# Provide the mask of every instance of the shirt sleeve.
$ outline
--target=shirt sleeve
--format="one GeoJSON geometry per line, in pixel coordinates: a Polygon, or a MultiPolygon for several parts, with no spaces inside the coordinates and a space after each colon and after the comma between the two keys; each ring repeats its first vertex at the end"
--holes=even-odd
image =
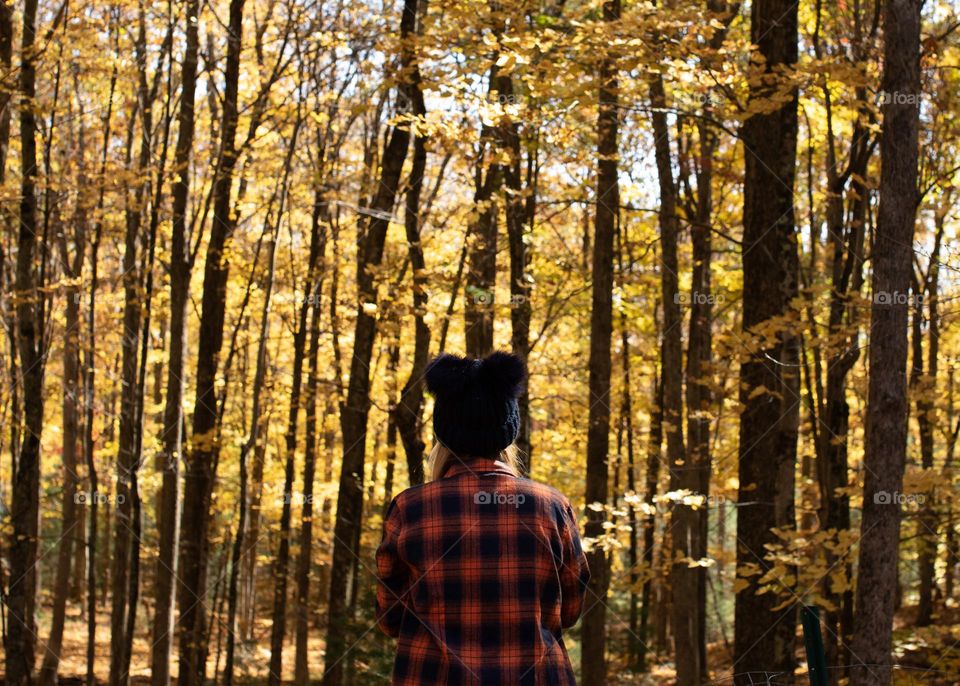
{"type": "Polygon", "coordinates": [[[562,561],[560,572],[561,590],[561,628],[569,628],[575,625],[581,614],[585,595],[590,576],[589,566],[581,544],[576,518],[569,503],[565,503],[561,533],[562,561]]]}
{"type": "Polygon", "coordinates": [[[378,580],[376,598],[376,616],[379,627],[387,636],[398,637],[405,608],[404,600],[409,578],[408,568],[398,555],[398,540],[401,529],[402,514],[395,498],[391,503],[385,516],[383,539],[376,552],[377,574],[378,580]]]}

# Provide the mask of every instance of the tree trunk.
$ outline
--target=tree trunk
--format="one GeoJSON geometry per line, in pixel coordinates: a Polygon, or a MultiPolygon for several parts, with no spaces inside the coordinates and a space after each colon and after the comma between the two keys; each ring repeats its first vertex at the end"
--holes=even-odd
{"type": "MultiPolygon", "coordinates": [[[[348,657],[349,607],[356,578],[354,561],[358,555],[357,545],[362,524],[363,485],[370,384],[370,365],[376,331],[376,314],[367,310],[377,307],[378,295],[373,270],[381,264],[388,225],[388,217],[392,214],[401,174],[410,140],[410,130],[405,125],[394,127],[384,150],[380,178],[370,205],[376,214],[371,217],[362,241],[358,247],[357,276],[358,307],[346,402],[341,407],[341,424],[344,453],[339,483],[328,610],[327,644],[323,686],[339,686],[343,683],[345,663],[348,657]]],[[[401,73],[407,73],[414,59],[414,50],[410,40],[416,29],[418,0],[404,0],[400,29],[401,45],[400,54],[401,73]]],[[[407,87],[398,90],[400,112],[412,106],[407,87]]]]}
{"type": "MultiPolygon", "coordinates": [[[[659,220],[661,236],[661,292],[663,307],[663,338],[662,379],[664,399],[663,410],[663,426],[667,447],[667,459],[671,477],[671,490],[686,490],[696,495],[700,492],[699,474],[687,462],[683,431],[683,381],[681,300],[679,290],[677,191],[672,169],[670,134],[665,110],[666,105],[662,75],[651,79],[650,90],[655,154],[659,180],[660,204],[659,220]]],[[[679,501],[671,504],[671,535],[673,563],[670,572],[671,587],[674,595],[672,610],[678,686],[690,686],[699,682],[701,671],[698,633],[702,610],[698,605],[698,574],[688,563],[699,550],[699,516],[693,507],[679,501]]]]}
{"type": "MultiPolygon", "coordinates": [[[[610,417],[610,400],[614,234],[619,212],[618,157],[618,112],[619,88],[614,54],[607,54],[601,62],[599,74],[599,109],[597,127],[597,194],[592,269],[592,286],[589,370],[589,407],[585,499],[588,506],[585,535],[595,539],[603,534],[604,510],[596,511],[589,507],[593,503],[606,504],[608,496],[608,465],[610,417]]],[[[591,574],[582,622],[582,678],[584,683],[599,684],[606,682],[605,638],[606,598],[609,580],[605,551],[597,544],[587,556],[591,574]]],[[[620,0],[610,0],[603,5],[604,21],[610,28],[620,20],[620,0]]]]}
{"type": "MultiPolygon", "coordinates": [[[[498,222],[500,194],[506,173],[506,166],[497,159],[504,152],[509,124],[498,123],[494,125],[482,124],[474,177],[475,187],[474,202],[476,217],[469,231],[466,279],[464,297],[464,314],[466,354],[470,357],[480,358],[492,352],[494,344],[494,307],[497,265],[498,222]]],[[[498,74],[498,67],[495,61],[490,68],[487,97],[505,102],[513,95],[511,78],[498,74]]],[[[490,6],[494,17],[493,34],[498,40],[505,30],[504,21],[500,15],[505,9],[497,2],[492,2],[490,6]]]]}
{"type": "Polygon", "coordinates": [[[187,210],[190,187],[189,165],[193,144],[195,123],[194,110],[199,43],[198,28],[199,0],[189,0],[186,4],[185,31],[186,43],[182,66],[178,136],[175,151],[170,253],[169,355],[161,442],[162,480],[158,522],[159,536],[154,595],[155,607],[151,647],[151,686],[169,686],[171,654],[174,635],[174,617],[180,526],[180,461],[183,455],[183,427],[184,363],[186,339],[186,308],[189,295],[191,264],[187,210]]]}
{"type": "Polygon", "coordinates": [[[220,151],[213,191],[213,218],[206,256],[197,357],[196,391],[191,442],[188,450],[181,525],[180,558],[180,653],[179,686],[200,686],[204,683],[207,650],[205,606],[196,600],[205,598],[208,549],[207,535],[220,421],[216,399],[216,383],[223,333],[229,264],[224,253],[227,240],[232,236],[236,218],[231,205],[233,173],[237,157],[235,143],[238,115],[238,89],[244,0],[230,0],[220,151]]]}
{"type": "Polygon", "coordinates": [[[117,69],[114,65],[111,76],[101,155],[97,209],[98,219],[94,228],[90,256],[91,273],[87,315],[87,332],[84,356],[84,454],[87,470],[90,500],[87,566],[86,572],[87,590],[87,609],[86,686],[95,686],[96,620],[98,562],[97,557],[98,537],[98,504],[100,497],[98,476],[96,467],[94,427],[95,371],[94,359],[96,324],[95,307],[98,282],[99,248],[103,228],[102,211],[104,206],[106,161],[110,143],[113,103],[117,80],[117,69]]]}
{"type": "MultiPolygon", "coordinates": [[[[140,332],[143,307],[141,300],[143,280],[137,266],[146,181],[145,172],[151,156],[149,123],[152,118],[145,112],[139,157],[134,171],[138,176],[132,199],[125,194],[125,215],[126,227],[123,266],[124,303],[123,316],[124,335],[121,341],[121,402],[118,453],[116,464],[114,551],[112,558],[111,628],[109,686],[124,686],[128,683],[130,656],[127,645],[126,626],[135,619],[136,607],[128,605],[130,585],[136,583],[131,573],[139,550],[139,539],[133,534],[140,524],[134,520],[137,508],[136,475],[139,468],[138,436],[143,429],[139,412],[141,392],[139,373],[140,332]]],[[[137,116],[130,116],[127,159],[131,156],[137,116]]],[[[144,81],[134,110],[149,107],[144,81]]]]}
{"type": "MultiPolygon", "coordinates": [[[[58,550],[51,627],[38,680],[41,686],[53,686],[56,682],[61,656],[67,599],[71,592],[71,581],[73,577],[74,551],[83,548],[82,524],[83,518],[77,513],[79,478],[77,472],[79,462],[81,389],[80,382],[80,293],[78,278],[82,272],[84,250],[78,250],[71,260],[65,227],[61,226],[58,238],[67,285],[64,290],[65,304],[65,327],[63,349],[63,398],[62,402],[63,474],[62,519],[58,550]]],[[[78,247],[86,243],[86,225],[83,214],[79,209],[74,218],[76,225],[73,239],[78,247]]],[[[78,176],[83,177],[84,137],[82,127],[76,152],[79,166],[78,176]]]]}
{"type": "MultiPolygon", "coordinates": [[[[656,527],[656,515],[651,513],[643,525],[643,567],[647,575],[642,588],[639,626],[640,650],[636,659],[637,670],[643,672],[648,671],[647,654],[650,638],[649,621],[653,599],[654,555],[656,527]]],[[[654,512],[656,498],[658,491],[660,468],[662,457],[662,421],[663,387],[658,375],[654,377],[652,396],[654,400],[650,413],[650,423],[645,482],[644,500],[650,510],[654,512]]]]}
{"type": "MultiPolygon", "coordinates": [[[[746,585],[736,594],[734,655],[738,685],[751,683],[751,672],[778,671],[793,674],[796,608],[791,604],[777,610],[783,599],[776,593],[758,594],[761,578],[769,568],[766,545],[780,541],[772,529],[795,529],[794,492],[799,407],[798,342],[793,330],[791,303],[798,293],[798,263],[793,206],[797,127],[797,93],[793,87],[786,102],[773,112],[752,115],[742,126],[745,153],[743,265],[743,329],[746,340],[754,339],[741,365],[740,400],[744,408],[740,420],[737,549],[738,578],[746,585]],[[758,569],[757,574],[741,574],[740,570],[758,569]]],[[[797,61],[797,5],[789,0],[766,0],[752,4],[751,37],[764,61],[765,78],[751,81],[750,100],[768,100],[777,89],[774,71],[791,66],[797,61]]]]}
{"type": "MultiPolygon", "coordinates": [[[[619,313],[622,378],[621,382],[620,429],[626,434],[627,464],[627,492],[636,496],[636,465],[633,434],[634,430],[631,373],[631,350],[627,314],[625,308],[621,308],[619,313]]],[[[637,591],[639,556],[638,544],[639,540],[637,512],[634,503],[628,506],[628,524],[630,528],[628,555],[630,590],[629,598],[627,664],[630,669],[635,669],[644,644],[643,638],[639,631],[639,603],[640,597],[637,591]]],[[[618,226],[616,234],[617,244],[617,264],[618,286],[624,293],[626,288],[624,254],[627,253],[627,263],[632,270],[633,258],[627,247],[627,240],[623,228],[618,226]]]]}
{"type": "Polygon", "coordinates": [[[278,231],[280,223],[279,219],[275,225],[268,249],[268,264],[263,307],[261,317],[253,388],[249,436],[239,452],[239,511],[231,551],[230,573],[227,594],[227,640],[224,673],[225,686],[232,686],[234,679],[234,669],[237,628],[238,583],[247,527],[248,489],[247,467],[249,454],[263,439],[261,435],[261,398],[266,376],[267,346],[271,308],[271,300],[275,274],[278,231]]]}
{"type": "MultiPolygon", "coordinates": [[[[303,474],[303,498],[300,520],[299,553],[296,575],[297,590],[296,617],[295,686],[308,686],[310,679],[308,664],[309,648],[310,586],[313,552],[313,506],[316,459],[318,412],[317,414],[317,396],[319,384],[318,362],[321,308],[322,279],[316,278],[313,293],[310,332],[309,365],[306,401],[305,405],[306,441],[303,474]]],[[[314,234],[323,233],[312,240],[319,240],[318,261],[322,260],[325,250],[326,234],[325,227],[321,229],[320,212],[326,202],[319,197],[315,202],[314,234]]]]}
{"type": "Polygon", "coordinates": [[[913,235],[917,202],[917,183],[920,69],[919,54],[920,0],[888,0],[884,10],[884,50],[882,91],[897,97],[886,98],[882,110],[880,199],[876,234],[873,243],[872,308],[869,359],[869,377],[865,440],[865,476],[852,653],[851,686],[884,685],[891,683],[890,656],[896,587],[900,516],[899,495],[902,490],[907,428],[906,367],[907,351],[907,295],[910,285],[913,235]]]}
{"type": "MultiPolygon", "coordinates": [[[[510,260],[510,282],[511,342],[512,352],[526,363],[530,349],[530,330],[532,313],[531,290],[532,277],[528,273],[530,258],[528,247],[533,229],[534,188],[528,186],[526,190],[531,195],[525,196],[521,174],[522,164],[521,140],[518,123],[512,121],[502,126],[505,148],[510,152],[510,162],[505,168],[505,214],[510,260]]],[[[520,431],[516,442],[524,460],[524,470],[528,474],[531,466],[530,414],[529,409],[529,378],[518,399],[518,410],[520,418],[520,431]]],[[[501,96],[513,97],[514,91],[511,78],[507,76],[502,78],[506,92],[501,92],[501,96]]],[[[536,165],[531,153],[529,164],[536,165]]],[[[527,176],[532,179],[535,172],[531,171],[527,176]]]]}
{"type": "MultiPolygon", "coordinates": [[[[939,339],[938,295],[939,283],[939,259],[945,223],[942,211],[938,211],[936,219],[936,235],[921,296],[919,289],[915,289],[914,346],[913,369],[915,373],[916,414],[919,430],[922,468],[930,474],[934,466],[934,429],[937,425],[935,398],[937,390],[939,339]],[[927,369],[923,370],[922,337],[921,323],[924,304],[928,309],[928,332],[927,369]]],[[[920,507],[918,544],[920,548],[918,558],[918,608],[916,624],[920,626],[929,626],[933,621],[936,562],[939,542],[937,518],[933,508],[934,493],[927,489],[920,507]]]]}
{"type": "MultiPolygon", "coordinates": [[[[716,139],[708,124],[701,122],[699,126],[700,148],[700,166],[697,173],[697,205],[694,223],[691,228],[693,248],[693,265],[690,298],[690,314],[686,371],[687,428],[689,467],[696,479],[696,489],[707,501],[695,513],[698,531],[691,556],[697,559],[705,559],[708,554],[709,521],[711,508],[709,498],[711,474],[711,410],[713,399],[711,378],[712,350],[712,314],[713,296],[711,288],[712,245],[711,240],[713,158],[716,139]]],[[[696,630],[700,672],[695,679],[699,682],[709,681],[706,638],[707,578],[708,568],[699,566],[692,570],[697,582],[697,603],[696,630]]]]}
{"type": "MultiPolygon", "coordinates": [[[[300,304],[297,326],[294,336],[294,356],[292,385],[285,438],[285,466],[284,495],[280,525],[278,551],[273,568],[274,592],[271,633],[271,652],[268,682],[271,686],[279,686],[282,680],[282,658],[286,625],[287,588],[290,551],[290,524],[292,508],[294,471],[299,417],[301,406],[302,375],[307,331],[307,318],[312,300],[317,296],[313,285],[317,277],[320,245],[320,236],[315,223],[310,247],[305,292],[313,295],[304,298],[300,304]]],[[[301,121],[301,114],[298,109],[297,119],[285,162],[281,199],[277,220],[278,224],[283,214],[290,168],[301,121]]]]}
{"type": "Polygon", "coordinates": [[[44,354],[42,283],[38,282],[35,263],[37,242],[37,200],[36,118],[34,105],[36,68],[34,46],[37,0],[25,0],[21,48],[19,117],[21,150],[21,191],[16,272],[16,315],[23,390],[23,433],[14,482],[11,510],[11,537],[9,545],[10,584],[7,590],[7,606],[9,625],[6,647],[6,685],[11,686],[28,686],[33,680],[37,627],[34,613],[36,604],[40,479],[40,440],[43,424],[43,394],[44,354]]]}
{"type": "MultiPolygon", "coordinates": [[[[429,294],[425,261],[421,240],[421,227],[420,199],[427,160],[427,137],[419,132],[414,136],[412,161],[409,184],[406,194],[404,222],[413,282],[413,309],[415,332],[413,361],[409,375],[391,417],[392,425],[400,434],[406,457],[410,486],[423,483],[424,477],[423,465],[425,444],[421,437],[422,411],[424,388],[424,372],[428,362],[431,333],[425,319],[429,294]]],[[[419,62],[414,53],[410,83],[407,87],[415,116],[426,117],[426,110],[421,85],[419,62]]]]}

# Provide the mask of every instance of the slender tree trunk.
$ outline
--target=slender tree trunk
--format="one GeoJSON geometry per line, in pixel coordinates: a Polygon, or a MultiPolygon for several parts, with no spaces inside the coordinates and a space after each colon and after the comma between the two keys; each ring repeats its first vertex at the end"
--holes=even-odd
{"type": "MultiPolygon", "coordinates": [[[[64,289],[65,303],[65,327],[63,349],[63,398],[62,403],[63,469],[62,519],[57,558],[57,564],[51,625],[38,680],[41,686],[52,686],[56,683],[61,654],[67,599],[71,592],[72,566],[74,562],[74,550],[83,548],[82,525],[83,519],[77,511],[79,479],[77,472],[80,450],[80,421],[81,395],[80,372],[81,295],[77,280],[82,271],[84,253],[81,249],[71,258],[65,227],[61,226],[58,239],[65,273],[69,285],[64,289]]],[[[86,225],[82,210],[75,214],[76,227],[73,239],[78,246],[86,243],[86,225]]],[[[81,123],[77,153],[79,167],[78,176],[83,179],[84,135],[81,123]]],[[[83,203],[78,199],[78,207],[83,203]]]]}
{"type": "Polygon", "coordinates": [[[230,574],[227,595],[227,640],[224,673],[225,686],[232,686],[234,679],[234,671],[237,624],[238,585],[242,553],[245,543],[244,537],[247,527],[248,493],[247,467],[249,454],[262,439],[261,432],[262,417],[261,400],[266,374],[267,346],[271,308],[271,299],[275,274],[278,231],[280,222],[276,222],[269,245],[267,274],[258,340],[256,364],[252,394],[252,407],[250,421],[250,432],[246,441],[242,446],[239,458],[240,491],[239,496],[239,512],[231,552],[230,574]]]}
{"type": "MultiPolygon", "coordinates": [[[[777,332],[773,343],[752,342],[741,366],[740,400],[744,408],[740,421],[737,544],[738,579],[744,584],[736,595],[734,657],[739,675],[735,679],[738,685],[752,683],[750,673],[773,670],[793,674],[796,610],[792,604],[776,609],[783,602],[777,593],[758,594],[760,577],[769,569],[766,545],[780,540],[772,529],[795,529],[794,491],[799,415],[798,339],[792,330],[791,302],[798,294],[798,263],[793,206],[797,127],[797,90],[791,87],[787,101],[773,112],[752,115],[743,125],[742,135],[745,153],[743,268],[744,289],[743,328],[746,340],[758,338],[761,328],[777,332]],[[758,570],[757,574],[741,574],[741,570],[758,570]]],[[[764,0],[751,5],[751,37],[763,59],[767,75],[797,61],[797,5],[789,0],[764,0]]],[[[777,87],[759,77],[752,81],[750,97],[755,101],[769,99],[777,87]]]]}
{"type": "MultiPolygon", "coordinates": [[[[357,545],[362,524],[363,485],[370,384],[370,365],[376,332],[376,316],[367,309],[377,305],[378,295],[373,270],[381,264],[389,217],[392,213],[411,135],[408,127],[396,126],[391,132],[384,150],[380,178],[370,206],[377,214],[371,217],[362,241],[358,246],[357,277],[358,306],[347,396],[340,413],[344,453],[339,484],[330,585],[324,686],[340,686],[343,682],[349,635],[349,607],[356,579],[354,562],[358,555],[357,545]]],[[[416,29],[418,0],[404,0],[400,26],[401,48],[401,68],[405,73],[414,61],[414,49],[410,40],[416,29]]],[[[400,111],[410,108],[412,100],[408,86],[398,89],[400,111]]]]}
{"type": "Polygon", "coordinates": [[[23,434],[14,482],[11,511],[11,537],[9,545],[10,582],[6,599],[9,623],[6,647],[6,686],[28,686],[33,680],[37,627],[34,614],[37,590],[37,563],[39,519],[40,461],[40,440],[43,424],[43,378],[44,372],[43,297],[35,263],[38,231],[36,186],[37,178],[35,92],[36,68],[34,46],[37,0],[25,0],[21,46],[20,91],[21,194],[16,269],[16,311],[19,352],[23,389],[23,434]]]}
{"type": "MultiPolygon", "coordinates": [[[[90,254],[91,275],[87,314],[87,332],[84,359],[84,400],[85,406],[84,429],[84,448],[90,499],[87,566],[86,572],[87,588],[87,634],[86,657],[87,664],[86,681],[87,686],[95,686],[96,619],[98,562],[97,557],[98,537],[98,502],[100,498],[98,476],[96,467],[94,429],[95,369],[94,359],[96,322],[95,312],[96,294],[98,286],[98,257],[103,225],[102,218],[96,222],[90,254]]],[[[106,162],[110,141],[113,101],[117,78],[117,72],[115,66],[111,77],[101,157],[97,209],[101,213],[104,203],[106,162]]]]}
{"type": "MultiPolygon", "coordinates": [[[[273,568],[274,591],[271,632],[271,653],[268,677],[269,686],[279,686],[282,680],[282,659],[286,627],[287,590],[290,552],[290,532],[293,498],[293,486],[299,415],[302,403],[301,396],[303,369],[309,312],[312,300],[316,298],[315,284],[320,252],[320,236],[315,225],[311,241],[305,293],[312,294],[303,299],[300,306],[294,340],[294,356],[292,385],[285,438],[285,470],[283,503],[280,524],[278,549],[273,568]]],[[[287,153],[284,169],[281,200],[277,221],[282,218],[287,191],[288,177],[301,121],[299,110],[298,117],[287,153]]]]}
{"type": "Polygon", "coordinates": [[[179,686],[200,686],[204,683],[207,650],[205,605],[208,550],[207,538],[220,420],[216,399],[216,384],[223,333],[229,263],[225,254],[226,243],[232,234],[236,221],[231,202],[233,174],[237,156],[235,143],[238,115],[238,93],[243,12],[244,0],[230,0],[220,150],[213,191],[214,213],[206,256],[197,357],[196,392],[193,420],[193,433],[188,453],[181,524],[180,558],[181,582],[178,600],[181,610],[179,686]]]}
{"type": "MultiPolygon", "coordinates": [[[[420,200],[427,159],[427,137],[419,132],[414,136],[412,161],[409,184],[406,194],[404,220],[413,284],[413,309],[415,333],[413,361],[409,375],[391,417],[392,426],[399,431],[406,456],[410,485],[421,484],[424,479],[423,465],[425,444],[421,437],[422,411],[424,388],[423,375],[428,362],[431,333],[425,319],[429,294],[425,261],[421,240],[421,219],[420,200]]],[[[426,117],[418,60],[414,52],[409,90],[414,114],[419,117],[426,117]]]]}
{"type": "Polygon", "coordinates": [[[877,228],[872,251],[874,303],[871,312],[868,397],[865,438],[865,477],[853,638],[850,686],[886,685],[891,683],[890,653],[896,588],[900,514],[898,494],[902,491],[907,429],[907,295],[910,285],[913,235],[917,202],[917,180],[920,74],[920,0],[889,0],[884,6],[884,50],[882,91],[897,96],[886,99],[882,111],[880,196],[877,228]]]}
{"type": "Polygon", "coordinates": [[[189,165],[193,144],[195,124],[194,110],[199,43],[198,28],[199,0],[189,0],[186,4],[185,28],[186,44],[182,66],[178,137],[175,152],[170,252],[170,324],[170,344],[162,434],[162,482],[159,510],[159,538],[154,595],[155,605],[151,647],[151,686],[169,686],[171,654],[174,635],[174,615],[180,531],[180,461],[183,456],[183,425],[184,366],[186,335],[186,308],[189,295],[191,264],[187,210],[190,187],[189,165]]]}
{"type": "MultiPolygon", "coordinates": [[[[305,407],[306,421],[306,442],[303,473],[303,499],[300,520],[299,552],[296,575],[297,588],[296,615],[296,627],[295,686],[308,686],[310,679],[308,663],[309,651],[310,586],[313,554],[313,508],[318,417],[317,408],[317,396],[319,384],[319,344],[321,309],[322,279],[317,278],[313,289],[307,391],[305,407]]],[[[322,260],[325,251],[326,233],[320,218],[325,201],[319,196],[315,202],[313,232],[323,234],[315,239],[319,241],[318,260],[322,260]]]]}
{"type": "MultiPolygon", "coordinates": [[[[505,148],[510,152],[510,160],[504,171],[505,190],[504,205],[510,260],[510,278],[511,344],[512,352],[526,363],[530,349],[530,330],[532,313],[531,288],[532,278],[528,272],[530,260],[528,246],[533,229],[534,188],[529,186],[525,197],[521,171],[523,161],[519,125],[512,121],[502,126],[505,148]]],[[[516,443],[524,458],[524,469],[529,473],[531,452],[529,398],[529,379],[517,401],[520,420],[520,430],[516,443]]],[[[511,77],[503,77],[505,89],[509,87],[509,92],[500,94],[515,97],[511,77]]],[[[531,152],[530,164],[536,164],[531,152]]],[[[528,175],[531,180],[535,174],[532,170],[528,175]]]]}
{"type": "MultiPolygon", "coordinates": [[[[915,289],[915,315],[913,368],[916,373],[916,415],[919,428],[922,467],[929,475],[934,466],[934,428],[937,424],[935,397],[936,399],[939,347],[939,319],[938,312],[939,260],[944,228],[943,212],[938,212],[936,220],[937,228],[934,247],[931,253],[923,290],[915,289]],[[923,368],[922,330],[920,325],[924,304],[928,309],[928,332],[927,369],[923,368]]],[[[919,517],[918,594],[918,608],[916,625],[927,626],[933,621],[936,562],[939,542],[937,518],[933,508],[934,492],[926,490],[919,517]]]]}
{"type": "MultiPolygon", "coordinates": [[[[621,385],[621,403],[620,408],[621,428],[625,433],[627,456],[627,492],[636,496],[636,465],[633,432],[633,407],[631,387],[631,357],[630,335],[626,309],[621,307],[619,313],[622,376],[621,385]]],[[[629,598],[627,664],[630,669],[635,669],[640,655],[643,651],[643,638],[639,631],[640,608],[639,604],[640,596],[637,592],[639,556],[638,544],[639,540],[637,509],[634,504],[630,504],[628,511],[628,524],[630,528],[628,555],[630,590],[629,598]]],[[[618,226],[616,234],[617,244],[617,265],[618,287],[624,292],[626,285],[624,254],[628,256],[627,264],[632,268],[633,259],[626,245],[627,241],[623,227],[618,226]]]]}
{"type": "MultiPolygon", "coordinates": [[[[114,551],[112,558],[111,628],[109,686],[125,686],[128,682],[130,656],[127,651],[126,630],[128,616],[134,619],[136,608],[128,605],[134,555],[139,549],[137,537],[133,535],[139,524],[134,521],[136,502],[135,480],[140,461],[136,438],[141,431],[138,400],[140,395],[138,358],[143,304],[141,300],[142,279],[137,264],[143,212],[142,203],[146,181],[145,176],[137,179],[132,200],[127,197],[125,247],[122,264],[124,293],[123,326],[124,334],[121,341],[121,402],[118,453],[116,464],[114,551]]],[[[143,130],[140,154],[134,173],[141,176],[150,160],[149,130],[143,130]]],[[[127,158],[129,163],[137,117],[131,116],[127,140],[127,158]]],[[[147,106],[144,92],[135,107],[147,106]]]]}
{"type": "MultiPolygon", "coordinates": [[[[662,378],[664,399],[663,424],[667,447],[667,457],[671,478],[671,490],[685,489],[696,495],[701,491],[698,471],[688,463],[683,433],[683,381],[681,300],[679,290],[677,191],[672,169],[670,133],[665,109],[666,105],[662,75],[651,79],[650,92],[655,153],[660,190],[661,282],[663,309],[663,343],[662,378]]],[[[673,563],[670,576],[674,599],[672,610],[678,686],[691,686],[699,681],[701,673],[699,642],[699,627],[703,610],[698,606],[698,573],[689,563],[699,549],[699,516],[692,506],[676,502],[671,505],[671,535],[673,563]]]]}
{"type": "MultiPolygon", "coordinates": [[[[709,500],[695,512],[698,532],[694,540],[693,559],[705,559],[708,554],[708,538],[710,513],[709,498],[711,474],[711,456],[710,452],[711,424],[710,413],[713,401],[711,377],[712,349],[712,318],[711,261],[712,175],[715,135],[705,122],[699,125],[700,149],[700,164],[697,174],[697,203],[695,220],[691,228],[693,248],[693,269],[689,302],[691,307],[685,376],[686,387],[688,452],[690,467],[696,479],[696,491],[709,500]]],[[[692,570],[697,584],[696,646],[699,653],[699,675],[694,679],[708,682],[706,633],[707,581],[708,568],[699,566],[692,570]]]]}
{"type": "MultiPolygon", "coordinates": [[[[20,446],[20,421],[21,415],[20,400],[21,388],[17,361],[18,357],[18,337],[15,311],[16,303],[5,303],[3,307],[3,317],[8,339],[9,382],[10,396],[9,446],[11,485],[17,470],[17,459],[20,446]]],[[[3,3],[0,7],[0,66],[5,74],[13,74],[12,64],[14,32],[13,19],[13,6],[3,3]]],[[[11,94],[6,88],[0,94],[0,187],[6,183],[10,133],[11,109],[11,94]]],[[[4,247],[0,256],[0,269],[3,273],[3,287],[11,290],[15,284],[15,268],[9,271],[4,247]]],[[[0,605],[0,628],[5,646],[7,636],[6,607],[0,605]]],[[[14,226],[15,218],[9,207],[2,209],[2,218],[7,226],[14,226]]],[[[0,588],[7,590],[6,569],[0,563],[0,588]]],[[[6,541],[4,536],[0,536],[0,558],[6,558],[4,550],[6,541]]],[[[5,489],[2,494],[7,498],[5,489]]]]}
{"type": "MultiPolygon", "coordinates": [[[[597,127],[598,174],[594,245],[592,263],[592,296],[589,363],[589,407],[585,499],[588,507],[585,534],[592,539],[603,535],[604,511],[595,511],[588,506],[595,503],[606,504],[608,496],[608,470],[607,459],[609,451],[614,234],[619,212],[618,157],[618,112],[619,88],[615,58],[611,53],[601,61],[599,76],[599,109],[597,127]]],[[[597,546],[587,555],[591,573],[582,624],[582,678],[584,683],[599,684],[606,682],[605,638],[606,600],[609,578],[605,554],[601,546],[597,546]]],[[[603,5],[604,22],[611,27],[620,20],[620,0],[610,0],[603,5]]]]}
{"type": "Polygon", "coordinates": [[[654,511],[659,482],[660,466],[662,459],[662,421],[663,387],[658,374],[653,381],[652,396],[654,400],[650,415],[649,441],[648,442],[644,500],[651,512],[643,526],[643,548],[642,557],[643,567],[647,575],[641,591],[641,602],[639,624],[640,649],[636,659],[637,670],[643,672],[648,670],[647,655],[651,634],[649,627],[654,588],[653,579],[656,571],[654,567],[654,557],[656,526],[656,517],[654,511]]]}
{"type": "MultiPolygon", "coordinates": [[[[474,176],[476,217],[469,232],[464,301],[464,315],[466,354],[477,359],[491,353],[494,345],[494,307],[497,265],[498,220],[500,205],[500,194],[506,174],[506,166],[498,160],[508,141],[510,124],[482,124],[474,176]]],[[[489,71],[487,98],[507,102],[514,96],[510,76],[500,75],[495,61],[489,71]]],[[[505,8],[495,0],[489,4],[494,21],[491,32],[499,39],[505,29],[502,14],[505,8]]]]}

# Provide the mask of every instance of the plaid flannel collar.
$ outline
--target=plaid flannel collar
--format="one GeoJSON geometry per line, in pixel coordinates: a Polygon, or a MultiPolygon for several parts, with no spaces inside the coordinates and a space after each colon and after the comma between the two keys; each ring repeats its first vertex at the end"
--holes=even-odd
{"type": "Polygon", "coordinates": [[[516,476],[506,463],[492,458],[470,458],[472,459],[462,461],[456,460],[445,470],[443,478],[447,478],[460,475],[464,473],[479,474],[498,473],[510,476],[516,476]]]}

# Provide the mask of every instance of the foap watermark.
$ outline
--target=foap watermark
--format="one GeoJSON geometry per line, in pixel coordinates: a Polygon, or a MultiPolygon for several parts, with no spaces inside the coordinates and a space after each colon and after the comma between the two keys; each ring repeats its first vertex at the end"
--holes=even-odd
{"type": "Polygon", "coordinates": [[[905,293],[897,291],[878,291],[873,294],[873,304],[880,306],[889,306],[906,305],[912,307],[923,304],[923,295],[910,292],[905,293]]]}
{"type": "Polygon", "coordinates": [[[488,290],[478,287],[472,286],[468,286],[467,291],[475,305],[482,307],[488,307],[494,305],[494,295],[492,290],[488,290]]]}
{"type": "Polygon", "coordinates": [[[695,292],[687,293],[678,292],[674,294],[674,303],[678,305],[715,305],[723,302],[724,298],[721,294],[703,293],[695,292]]]}
{"type": "Polygon", "coordinates": [[[115,503],[121,506],[125,501],[125,496],[122,494],[114,495],[110,493],[79,491],[74,494],[74,502],[78,505],[91,505],[95,503],[98,505],[110,505],[115,503]]]}
{"type": "Polygon", "coordinates": [[[874,504],[881,505],[896,505],[901,506],[909,504],[923,505],[926,501],[926,496],[923,494],[907,494],[898,492],[879,491],[875,493],[873,498],[874,504]]]}
{"type": "Polygon", "coordinates": [[[877,105],[896,105],[919,106],[921,103],[921,95],[918,93],[911,93],[899,91],[889,91],[881,90],[877,95],[877,105]]]}
{"type": "Polygon", "coordinates": [[[300,492],[292,492],[288,493],[283,493],[275,499],[275,503],[282,505],[298,505],[313,504],[317,501],[317,497],[313,494],[307,494],[300,492]]]}
{"type": "Polygon", "coordinates": [[[525,502],[525,495],[521,493],[503,493],[496,491],[486,491],[482,490],[474,493],[474,503],[478,505],[511,505],[518,508],[525,502]]]}

